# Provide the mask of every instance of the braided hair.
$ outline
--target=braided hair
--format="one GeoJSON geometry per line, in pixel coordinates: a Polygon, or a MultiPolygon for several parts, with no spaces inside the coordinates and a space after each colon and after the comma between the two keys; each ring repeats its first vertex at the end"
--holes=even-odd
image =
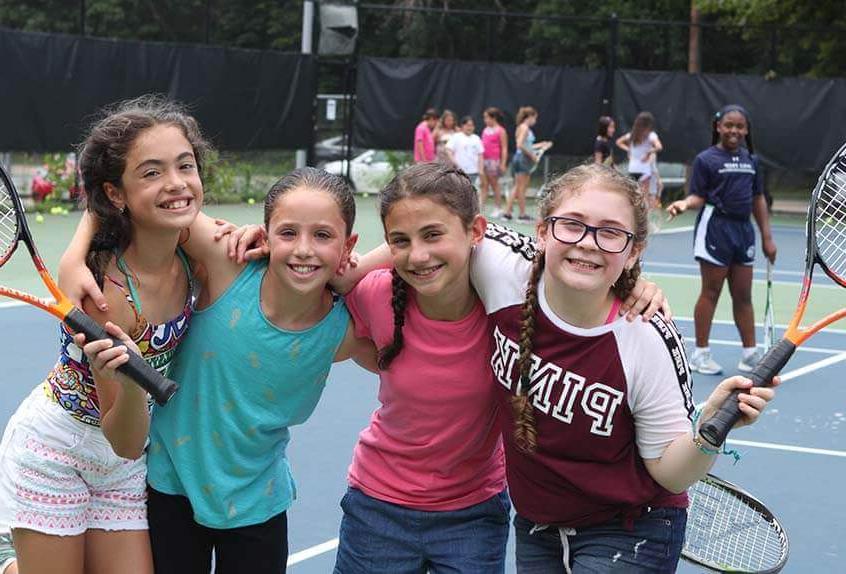
{"type": "MultiPolygon", "coordinates": [[[[539,281],[545,268],[545,251],[537,250],[521,311],[519,343],[520,352],[517,363],[519,381],[517,393],[511,400],[514,419],[514,440],[516,447],[526,453],[535,452],[537,445],[537,430],[535,426],[533,409],[529,396],[531,389],[532,350],[539,304],[537,290],[539,281]]],[[[611,167],[600,164],[586,164],[575,167],[547,184],[547,193],[539,203],[539,216],[542,221],[551,214],[562,202],[565,192],[577,193],[589,183],[598,183],[604,189],[620,193],[627,197],[634,213],[634,246],[641,247],[645,245],[648,229],[647,205],[637,183],[611,167]]],[[[615,296],[621,299],[628,297],[642,271],[638,260],[630,269],[624,270],[611,288],[615,296]]]]}
{"type": "MultiPolygon", "coordinates": [[[[470,179],[462,170],[440,162],[428,162],[413,165],[400,172],[388,183],[379,196],[380,217],[384,225],[392,207],[403,199],[414,197],[425,197],[442,205],[459,217],[466,228],[470,228],[479,210],[478,197],[470,179]]],[[[388,369],[392,361],[401,351],[404,343],[402,330],[404,326],[409,287],[394,268],[392,272],[392,308],[394,316],[394,335],[391,343],[379,350],[378,357],[378,367],[382,370],[388,369]]]]}

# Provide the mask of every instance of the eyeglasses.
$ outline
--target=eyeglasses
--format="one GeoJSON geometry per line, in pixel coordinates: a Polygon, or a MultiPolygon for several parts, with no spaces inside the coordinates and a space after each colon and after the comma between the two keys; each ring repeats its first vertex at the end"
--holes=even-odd
{"type": "Polygon", "coordinates": [[[625,230],[613,227],[602,226],[598,227],[591,226],[573,218],[551,216],[544,219],[550,225],[553,237],[558,241],[565,244],[575,244],[580,242],[589,232],[593,234],[595,244],[601,250],[608,253],[618,253],[623,252],[634,238],[634,234],[625,230]]]}

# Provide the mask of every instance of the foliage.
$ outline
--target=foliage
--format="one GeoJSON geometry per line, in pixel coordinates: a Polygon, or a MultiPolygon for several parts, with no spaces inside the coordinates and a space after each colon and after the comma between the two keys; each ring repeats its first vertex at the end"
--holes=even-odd
{"type": "MultiPolygon", "coordinates": [[[[211,43],[248,48],[291,50],[299,51],[303,0],[147,0],[140,2],[133,0],[86,0],[85,33],[90,36],[152,41],[211,43]]],[[[23,30],[75,34],[81,33],[80,1],[60,0],[0,0],[0,25],[23,30]]]]}
{"type": "Polygon", "coordinates": [[[33,200],[33,209],[39,213],[61,213],[74,208],[79,196],[79,183],[75,175],[75,156],[58,153],[53,154],[45,154],[42,159],[43,165],[34,179],[31,192],[33,200]]]}
{"type": "Polygon", "coordinates": [[[203,178],[205,202],[219,204],[263,201],[267,191],[274,181],[294,167],[290,153],[283,157],[274,152],[229,153],[224,157],[215,152],[208,158],[203,178]]]}
{"type": "Polygon", "coordinates": [[[816,77],[838,76],[846,74],[846,16],[842,1],[824,0],[813,2],[802,0],[699,0],[700,9],[720,22],[746,27],[740,36],[745,40],[752,34],[767,30],[773,45],[774,56],[771,68],[782,68],[785,74],[807,73],[816,77]]]}
{"type": "Polygon", "coordinates": [[[403,169],[411,165],[413,157],[412,153],[393,150],[386,150],[385,153],[392,172],[392,177],[399,173],[403,169]]]}

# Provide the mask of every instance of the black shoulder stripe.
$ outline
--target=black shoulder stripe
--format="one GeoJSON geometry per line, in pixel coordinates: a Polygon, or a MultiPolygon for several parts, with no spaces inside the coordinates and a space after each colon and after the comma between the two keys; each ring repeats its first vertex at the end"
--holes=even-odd
{"type": "Polygon", "coordinates": [[[536,245],[533,238],[518,232],[510,228],[494,223],[488,222],[486,230],[485,237],[510,248],[516,253],[521,254],[527,261],[533,261],[537,250],[536,245]]]}
{"type": "Polygon", "coordinates": [[[692,383],[690,367],[686,355],[685,344],[674,323],[668,321],[659,313],[655,313],[649,322],[657,332],[666,345],[669,354],[673,361],[679,387],[683,397],[688,416],[692,417],[695,408],[692,393],[692,383]]]}

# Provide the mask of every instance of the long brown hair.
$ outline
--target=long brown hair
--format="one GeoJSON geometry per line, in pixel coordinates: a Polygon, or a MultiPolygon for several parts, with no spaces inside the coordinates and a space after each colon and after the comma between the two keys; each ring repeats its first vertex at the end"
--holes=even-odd
{"type": "Polygon", "coordinates": [[[198,124],[181,105],[162,96],[148,95],[119,103],[103,110],[101,115],[92,126],[87,137],[79,148],[79,166],[87,209],[97,221],[97,231],[92,240],[86,262],[101,287],[107,265],[116,252],[123,252],[132,240],[131,213],[127,210],[119,210],[110,200],[105,190],[106,183],[121,189],[128,153],[139,136],[147,130],[159,125],[172,125],[179,129],[192,147],[198,173],[202,177],[206,158],[211,147],[201,134],[198,124]]]}
{"type": "MultiPolygon", "coordinates": [[[[535,452],[537,445],[537,431],[535,425],[533,409],[528,394],[530,389],[533,343],[538,307],[537,287],[545,266],[545,254],[543,250],[537,250],[521,311],[521,323],[519,341],[520,352],[517,362],[518,382],[517,393],[511,400],[514,418],[514,439],[516,447],[526,453],[535,452]]],[[[575,167],[547,184],[547,193],[539,203],[539,215],[541,222],[560,205],[566,193],[577,193],[589,183],[596,183],[606,190],[618,192],[627,197],[634,213],[633,248],[644,248],[648,231],[647,205],[636,182],[611,167],[600,164],[588,164],[575,167]]],[[[617,298],[624,299],[628,296],[641,273],[640,261],[636,261],[630,270],[624,270],[611,289],[617,298]]]]}
{"type": "Polygon", "coordinates": [[[537,110],[531,106],[524,106],[520,107],[517,113],[515,123],[519,126],[523,121],[529,117],[534,116],[538,114],[537,110]]]}
{"type": "MultiPolygon", "coordinates": [[[[425,197],[442,205],[459,218],[468,230],[479,213],[478,197],[470,179],[463,171],[439,162],[427,162],[412,165],[397,174],[380,193],[379,200],[380,215],[383,226],[392,207],[400,200],[413,197],[425,197]]],[[[392,272],[392,306],[394,317],[394,336],[391,343],[379,350],[378,359],[379,370],[386,370],[402,349],[404,343],[402,330],[405,318],[405,311],[408,300],[408,286],[394,268],[392,272]]]]}
{"type": "Polygon", "coordinates": [[[644,111],[637,115],[634,121],[631,132],[631,142],[636,145],[642,143],[648,136],[654,127],[654,117],[650,112],[644,111]]]}

